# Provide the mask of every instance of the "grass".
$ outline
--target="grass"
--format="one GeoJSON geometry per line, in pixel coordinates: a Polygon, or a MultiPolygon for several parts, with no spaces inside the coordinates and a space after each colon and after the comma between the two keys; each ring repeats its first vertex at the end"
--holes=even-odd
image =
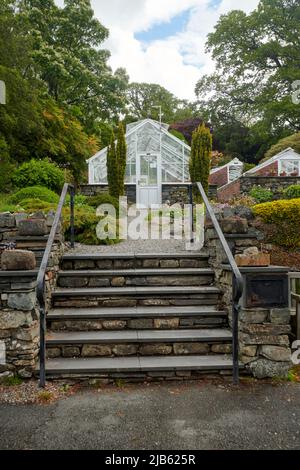
{"type": "Polygon", "coordinates": [[[2,384],[9,387],[21,385],[23,383],[22,379],[18,376],[16,375],[14,376],[8,377],[3,380],[2,384]]]}
{"type": "Polygon", "coordinates": [[[45,390],[38,392],[38,398],[40,402],[44,403],[48,403],[54,398],[54,394],[50,391],[45,390]]]}
{"type": "Polygon", "coordinates": [[[15,212],[21,209],[20,208],[20,207],[16,205],[9,203],[8,201],[10,197],[10,195],[1,193],[0,196],[0,212],[15,212]]]}

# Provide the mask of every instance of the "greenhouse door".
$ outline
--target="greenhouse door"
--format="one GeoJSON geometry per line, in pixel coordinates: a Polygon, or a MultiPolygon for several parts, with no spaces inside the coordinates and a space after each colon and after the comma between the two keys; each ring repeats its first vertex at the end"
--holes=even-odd
{"type": "Polygon", "coordinates": [[[150,207],[153,205],[160,205],[162,197],[161,192],[161,167],[160,156],[156,154],[142,154],[137,156],[137,203],[139,206],[150,207]]]}

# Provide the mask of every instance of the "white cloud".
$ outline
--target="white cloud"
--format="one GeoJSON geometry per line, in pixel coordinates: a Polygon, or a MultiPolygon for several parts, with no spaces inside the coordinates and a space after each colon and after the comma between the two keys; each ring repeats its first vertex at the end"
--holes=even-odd
{"type": "Polygon", "coordinates": [[[222,0],[218,6],[210,8],[211,0],[91,0],[96,15],[103,24],[110,29],[110,37],[105,46],[111,51],[110,63],[113,69],[120,67],[126,67],[132,81],[155,83],[159,83],[181,98],[194,99],[194,89],[197,81],[203,74],[211,72],[215,67],[209,55],[205,53],[205,44],[207,34],[212,31],[221,14],[226,13],[233,9],[240,9],[249,12],[256,8],[260,0],[249,0],[242,2],[238,0],[222,0]],[[189,9],[192,13],[190,19],[184,31],[180,32],[174,36],[147,44],[143,44],[135,38],[135,33],[147,30],[156,24],[170,20],[176,15],[189,9]]]}

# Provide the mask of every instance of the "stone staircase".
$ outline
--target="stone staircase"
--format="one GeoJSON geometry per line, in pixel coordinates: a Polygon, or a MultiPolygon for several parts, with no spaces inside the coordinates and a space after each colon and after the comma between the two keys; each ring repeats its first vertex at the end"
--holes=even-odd
{"type": "Polygon", "coordinates": [[[211,373],[232,374],[231,344],[232,336],[228,326],[228,313],[220,309],[220,291],[214,284],[214,272],[209,267],[207,255],[200,253],[160,254],[127,254],[65,255],[62,259],[56,290],[52,294],[52,307],[48,313],[47,356],[47,377],[70,377],[110,379],[122,378],[128,380],[177,380],[211,373]]]}

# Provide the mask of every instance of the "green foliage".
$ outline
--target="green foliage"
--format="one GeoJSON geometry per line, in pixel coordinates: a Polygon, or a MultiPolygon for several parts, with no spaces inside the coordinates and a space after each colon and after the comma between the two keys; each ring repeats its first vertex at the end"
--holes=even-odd
{"type": "Polygon", "coordinates": [[[209,184],[209,178],[211,166],[212,146],[212,136],[210,131],[203,122],[193,134],[192,143],[190,163],[190,169],[191,181],[194,183],[201,182],[206,193],[208,192],[209,184]]]}
{"type": "Polygon", "coordinates": [[[49,203],[50,202],[43,201],[40,199],[30,198],[20,201],[20,205],[22,209],[23,209],[30,212],[42,210],[50,210],[50,209],[55,206],[49,203]]]}
{"type": "Polygon", "coordinates": [[[25,200],[32,199],[37,199],[45,202],[58,204],[59,200],[59,196],[57,194],[45,187],[37,186],[32,187],[28,187],[20,190],[14,194],[10,197],[9,202],[13,204],[18,204],[25,200]]]}
{"type": "Polygon", "coordinates": [[[23,382],[23,380],[17,375],[13,375],[15,376],[8,377],[3,379],[2,381],[3,385],[10,387],[21,385],[23,382]]]}
{"type": "Polygon", "coordinates": [[[176,137],[180,140],[186,143],[187,143],[185,138],[183,134],[175,129],[171,129],[169,130],[170,134],[171,134],[176,137]]]}
{"type": "Polygon", "coordinates": [[[269,241],[283,247],[290,248],[300,248],[300,199],[292,199],[290,200],[283,200],[275,201],[254,206],[253,210],[256,216],[261,218],[264,223],[267,224],[266,230],[269,241]]]}
{"type": "Polygon", "coordinates": [[[14,167],[10,160],[9,152],[9,148],[5,140],[5,139],[0,136],[0,192],[5,191],[9,192],[12,186],[11,176],[14,170],[14,167]]]}
{"type": "Polygon", "coordinates": [[[127,154],[127,146],[125,137],[124,130],[122,123],[119,123],[118,132],[116,151],[117,172],[118,176],[118,196],[124,196],[125,192],[125,185],[124,187],[125,179],[126,168],[127,154]]]}
{"type": "Polygon", "coordinates": [[[119,210],[119,200],[108,193],[104,193],[91,197],[87,199],[87,203],[92,207],[97,208],[100,206],[104,204],[108,204],[112,205],[115,209],[119,210]]]}
{"type": "Polygon", "coordinates": [[[255,168],[256,165],[251,163],[245,163],[244,166],[244,172],[246,172],[254,168],[255,168]]]}
{"type": "Polygon", "coordinates": [[[21,165],[15,172],[12,179],[15,185],[20,188],[28,187],[33,186],[43,186],[48,188],[54,191],[60,192],[63,186],[64,182],[64,172],[57,165],[46,160],[35,160],[33,159],[28,162],[21,165]]]}
{"type": "Polygon", "coordinates": [[[283,193],[285,198],[288,199],[295,199],[300,198],[300,185],[292,185],[286,189],[283,193]]]}
{"type": "MultiPolygon", "coordinates": [[[[240,10],[234,10],[221,16],[213,32],[209,34],[206,46],[216,64],[215,73],[201,78],[196,87],[196,91],[200,108],[208,114],[204,117],[211,122],[214,128],[220,123],[226,126],[226,122],[237,121],[241,126],[245,123],[251,123],[246,129],[250,130],[244,141],[249,143],[252,156],[250,161],[254,161],[255,154],[261,159],[267,149],[279,139],[300,130],[300,106],[292,101],[293,90],[292,85],[299,77],[299,64],[297,51],[299,47],[300,28],[299,13],[299,2],[292,0],[260,0],[257,8],[248,14],[240,10]]],[[[229,136],[230,144],[234,146],[235,140],[229,136]]],[[[244,146],[239,133],[236,150],[240,141],[244,146]]]]}
{"type": "Polygon", "coordinates": [[[284,138],[270,148],[266,154],[264,160],[267,160],[290,147],[300,154],[300,132],[298,132],[294,134],[284,138]]]}
{"type": "Polygon", "coordinates": [[[273,192],[260,186],[255,186],[251,189],[250,194],[250,195],[254,200],[255,198],[256,203],[263,203],[271,201],[274,199],[274,195],[273,192]]]}
{"type": "Polygon", "coordinates": [[[120,197],[119,196],[119,184],[118,171],[117,160],[115,140],[115,136],[112,131],[110,144],[107,151],[107,175],[109,190],[110,195],[116,198],[120,197]]]}
{"type": "MultiPolygon", "coordinates": [[[[100,240],[97,236],[96,228],[101,218],[96,215],[95,209],[87,205],[88,206],[75,207],[75,238],[77,242],[89,245],[108,245],[118,243],[119,239],[117,238],[113,240],[108,239],[104,240],[100,240]]],[[[70,214],[70,210],[67,206],[63,210],[63,224],[66,238],[69,239],[70,235],[69,226],[70,214]]]]}

